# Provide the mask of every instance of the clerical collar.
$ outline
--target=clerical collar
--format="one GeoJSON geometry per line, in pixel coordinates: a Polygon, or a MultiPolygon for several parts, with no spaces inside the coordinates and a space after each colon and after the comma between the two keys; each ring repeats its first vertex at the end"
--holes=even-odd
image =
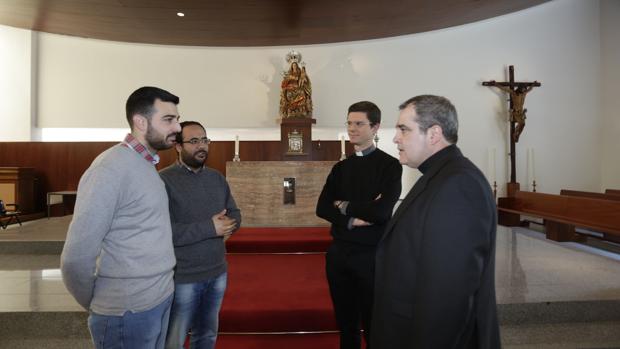
{"type": "Polygon", "coordinates": [[[424,174],[425,173],[443,158],[449,155],[459,151],[456,144],[452,144],[437,152],[425,160],[422,164],[418,166],[418,170],[424,174]]]}
{"type": "Polygon", "coordinates": [[[376,148],[374,144],[361,151],[357,151],[355,152],[356,156],[360,157],[370,155],[368,154],[372,153],[376,148]]]}

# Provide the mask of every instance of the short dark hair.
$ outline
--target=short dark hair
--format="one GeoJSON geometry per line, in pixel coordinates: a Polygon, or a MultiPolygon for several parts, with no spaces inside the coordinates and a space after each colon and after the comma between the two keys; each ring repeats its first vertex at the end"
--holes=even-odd
{"type": "Polygon", "coordinates": [[[173,102],[176,106],[179,102],[179,97],[178,97],[163,89],[155,87],[145,86],[134,91],[128,98],[126,102],[126,117],[131,129],[133,129],[133,117],[135,114],[139,114],[149,118],[151,117],[154,111],[153,105],[157,99],[158,99],[164,102],[173,102]]]}
{"type": "Polygon", "coordinates": [[[425,133],[431,127],[438,124],[442,129],[443,135],[448,142],[452,144],[456,144],[458,140],[458,118],[456,110],[453,104],[446,98],[441,96],[427,95],[421,95],[409,99],[400,105],[398,109],[402,110],[412,105],[417,115],[417,120],[415,120],[419,125],[420,130],[425,133]]]}
{"type": "Polygon", "coordinates": [[[364,112],[366,115],[370,123],[370,126],[374,126],[375,124],[379,124],[381,121],[381,112],[378,106],[372,102],[366,101],[361,101],[351,105],[348,109],[348,113],[355,112],[364,112]]]}
{"type": "Polygon", "coordinates": [[[178,144],[182,144],[183,143],[182,134],[184,128],[189,126],[196,125],[201,127],[205,132],[206,134],[206,130],[203,125],[196,121],[184,121],[180,123],[181,130],[180,132],[176,134],[176,141],[178,144]]]}

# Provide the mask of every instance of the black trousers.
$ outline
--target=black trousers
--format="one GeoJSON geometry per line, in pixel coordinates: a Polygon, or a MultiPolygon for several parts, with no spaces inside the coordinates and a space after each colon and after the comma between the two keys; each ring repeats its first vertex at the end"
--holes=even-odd
{"type": "Polygon", "coordinates": [[[371,328],[374,287],[375,254],[376,246],[362,245],[335,240],[329,248],[326,257],[326,272],[337,322],[340,330],[340,349],[361,349],[360,329],[364,329],[364,337],[368,348],[371,328]]]}

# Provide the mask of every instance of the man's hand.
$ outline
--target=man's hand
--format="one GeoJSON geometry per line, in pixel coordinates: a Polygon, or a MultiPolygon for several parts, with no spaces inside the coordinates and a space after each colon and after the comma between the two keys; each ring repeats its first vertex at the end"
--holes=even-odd
{"type": "Polygon", "coordinates": [[[224,236],[232,234],[232,232],[236,227],[237,224],[235,220],[227,216],[226,215],[226,208],[220,212],[214,215],[212,218],[216,232],[216,235],[220,236],[224,236]]]}
{"type": "Polygon", "coordinates": [[[373,223],[368,222],[358,218],[354,218],[352,224],[353,227],[369,226],[373,224],[373,223]]]}

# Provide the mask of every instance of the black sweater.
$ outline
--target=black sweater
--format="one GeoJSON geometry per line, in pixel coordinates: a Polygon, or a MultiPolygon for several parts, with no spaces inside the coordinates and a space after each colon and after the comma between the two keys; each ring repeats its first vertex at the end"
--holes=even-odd
{"type": "Polygon", "coordinates": [[[393,208],[401,193],[401,183],[402,167],[397,160],[379,149],[375,149],[370,154],[363,156],[352,155],[334,165],[328,177],[317,204],[316,215],[332,223],[331,232],[333,239],[366,245],[376,245],[384,232],[385,226],[391,217],[393,208]],[[372,225],[363,227],[353,227],[349,231],[348,226],[349,220],[353,217],[372,223],[372,225]],[[333,204],[335,200],[349,201],[345,216],[333,204]]]}

